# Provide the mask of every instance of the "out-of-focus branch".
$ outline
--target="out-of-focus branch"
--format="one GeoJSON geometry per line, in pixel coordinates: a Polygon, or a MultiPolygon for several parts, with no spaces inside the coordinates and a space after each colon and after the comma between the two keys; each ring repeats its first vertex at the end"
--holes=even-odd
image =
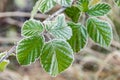
{"type": "Polygon", "coordinates": [[[5,22],[9,24],[14,25],[21,27],[23,24],[24,23],[17,20],[10,18],[5,18],[4,21],[5,22]]]}
{"type": "MultiPolygon", "coordinates": [[[[17,11],[15,12],[0,12],[0,18],[7,17],[30,17],[31,15],[31,13],[25,12],[21,12],[17,11]]],[[[49,15],[42,14],[38,13],[40,14],[36,14],[35,17],[36,18],[46,19],[48,16],[49,15]]]]}
{"type": "MultiPolygon", "coordinates": [[[[5,17],[29,17],[32,15],[30,13],[20,12],[4,12],[0,13],[0,18],[5,17]]],[[[52,19],[56,16],[62,12],[67,8],[64,7],[62,8],[61,8],[57,11],[51,15],[50,16],[42,14],[37,14],[36,13],[35,18],[47,19],[43,21],[47,21],[52,19]]],[[[14,19],[10,18],[5,18],[4,21],[9,24],[16,25],[20,27],[21,27],[23,23],[14,19]]]]}
{"type": "Polygon", "coordinates": [[[6,38],[0,37],[0,41],[1,43],[5,43],[8,42],[6,43],[16,42],[22,38],[6,38]]]}

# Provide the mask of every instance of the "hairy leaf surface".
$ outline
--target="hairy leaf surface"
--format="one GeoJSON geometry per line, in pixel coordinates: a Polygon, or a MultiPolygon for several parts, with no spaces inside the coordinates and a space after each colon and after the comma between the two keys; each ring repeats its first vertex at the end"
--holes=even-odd
{"type": "Polygon", "coordinates": [[[54,7],[56,3],[55,4],[54,0],[41,0],[41,1],[38,8],[40,12],[44,13],[49,11],[50,10],[54,7]]]}
{"type": "Polygon", "coordinates": [[[89,4],[90,1],[88,0],[78,0],[77,2],[77,6],[82,12],[86,12],[88,10],[89,4]]]}
{"type": "Polygon", "coordinates": [[[65,12],[67,15],[67,16],[71,18],[73,22],[78,22],[81,12],[76,6],[70,6],[72,7],[68,7],[65,11],[65,12]]]}
{"type": "Polygon", "coordinates": [[[96,18],[89,18],[87,22],[87,30],[89,35],[92,39],[93,40],[97,43],[104,47],[106,47],[110,45],[112,38],[112,29],[110,25],[110,24],[105,21],[102,21],[96,18]]]}
{"type": "Polygon", "coordinates": [[[17,47],[17,52],[16,50],[18,62],[22,65],[27,65],[33,63],[31,62],[35,62],[35,59],[36,61],[39,57],[41,53],[42,49],[44,45],[44,40],[42,36],[33,36],[31,37],[22,39],[19,43],[17,47]]]}
{"type": "Polygon", "coordinates": [[[35,20],[31,19],[33,20],[29,20],[25,22],[23,26],[21,32],[22,30],[21,34],[22,32],[22,35],[27,37],[31,36],[38,35],[43,32],[44,28],[42,23],[39,21],[35,20]]]}
{"type": "Polygon", "coordinates": [[[96,16],[103,16],[108,13],[111,9],[110,5],[105,3],[100,3],[98,4],[97,4],[91,7],[87,12],[89,15],[96,16]]]}
{"type": "Polygon", "coordinates": [[[69,6],[72,4],[73,0],[54,0],[54,1],[62,6],[68,7],[69,6]]]}
{"type": "Polygon", "coordinates": [[[65,16],[62,14],[58,16],[55,20],[56,21],[46,22],[45,21],[47,31],[56,38],[61,39],[65,39],[66,40],[71,38],[72,34],[72,30],[67,24],[65,20],[65,16]]]}
{"type": "Polygon", "coordinates": [[[45,70],[46,71],[50,74],[50,75],[55,76],[63,71],[69,67],[73,61],[73,51],[70,46],[66,41],[60,40],[53,40],[45,44],[44,48],[43,49],[42,54],[40,59],[41,59],[42,66],[45,70]]]}
{"type": "Polygon", "coordinates": [[[69,23],[69,26],[72,28],[73,34],[70,40],[67,41],[70,43],[70,44],[74,52],[78,52],[82,49],[83,49],[87,42],[88,34],[87,36],[87,31],[84,26],[79,23],[75,24],[77,23],[69,23]]]}

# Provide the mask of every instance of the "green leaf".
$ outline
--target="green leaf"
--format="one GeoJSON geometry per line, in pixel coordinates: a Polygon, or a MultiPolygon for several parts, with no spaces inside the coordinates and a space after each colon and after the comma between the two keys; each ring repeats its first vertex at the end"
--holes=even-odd
{"type": "MultiPolygon", "coordinates": [[[[3,72],[6,67],[9,63],[9,60],[2,60],[4,61],[0,62],[0,72],[3,72]]],[[[0,59],[6,55],[6,52],[2,53],[0,53],[0,59]]]]}
{"type": "Polygon", "coordinates": [[[3,72],[6,67],[9,63],[9,60],[5,60],[1,62],[0,65],[0,72],[3,72]]]}
{"type": "Polygon", "coordinates": [[[78,22],[80,15],[81,11],[76,7],[74,6],[70,6],[72,7],[68,7],[65,11],[65,12],[67,15],[67,16],[71,18],[73,22],[78,22]]]}
{"type": "Polygon", "coordinates": [[[70,40],[68,40],[68,41],[72,48],[74,52],[78,52],[85,47],[85,46],[87,42],[88,34],[87,36],[87,31],[84,26],[79,23],[75,24],[77,23],[68,23],[69,25],[72,29],[73,34],[70,40]]]}
{"type": "Polygon", "coordinates": [[[43,32],[44,28],[42,23],[39,21],[31,19],[31,20],[26,21],[23,26],[22,28],[22,32],[21,32],[23,36],[29,37],[30,36],[38,35],[43,32]]]}
{"type": "Polygon", "coordinates": [[[114,0],[117,5],[120,6],[120,0],[114,0]]]}
{"type": "Polygon", "coordinates": [[[31,18],[33,18],[35,14],[36,14],[38,10],[43,13],[45,13],[52,9],[56,4],[57,3],[61,5],[62,6],[68,7],[68,6],[72,5],[73,0],[38,0],[35,5],[31,13],[32,13],[31,18]]]}
{"type": "Polygon", "coordinates": [[[93,40],[97,43],[104,47],[106,47],[110,45],[113,35],[112,37],[112,29],[110,25],[110,24],[105,21],[102,21],[96,18],[89,18],[87,22],[87,30],[89,35],[92,39],[93,40]]]}
{"type": "Polygon", "coordinates": [[[60,40],[53,40],[49,42],[45,44],[45,45],[42,52],[41,56],[40,60],[41,59],[42,66],[45,70],[46,71],[51,75],[54,76],[58,75],[60,73],[66,69],[72,64],[73,60],[73,51],[70,46],[66,41],[60,40]]]}
{"type": "Polygon", "coordinates": [[[39,6],[41,2],[41,0],[38,0],[34,6],[32,11],[31,12],[31,18],[32,20],[34,16],[35,16],[38,11],[39,6]]]}
{"type": "Polygon", "coordinates": [[[5,53],[7,52],[2,52],[4,53],[0,53],[0,59],[7,54],[5,53]]]}
{"type": "Polygon", "coordinates": [[[82,12],[84,12],[88,11],[89,3],[91,1],[87,0],[78,0],[77,3],[76,7],[77,6],[82,12]]]}
{"type": "Polygon", "coordinates": [[[41,1],[39,5],[39,8],[38,8],[40,12],[44,13],[47,12],[53,8],[56,4],[54,1],[55,0],[39,0],[41,1]]]}
{"type": "Polygon", "coordinates": [[[34,36],[27,38],[23,39],[19,42],[16,50],[18,62],[22,65],[26,65],[30,64],[39,58],[40,55],[43,47],[44,45],[44,38],[41,36],[34,36]]]}
{"type": "Polygon", "coordinates": [[[66,40],[71,38],[72,34],[72,30],[67,24],[65,20],[65,18],[64,14],[62,14],[58,16],[55,20],[56,21],[49,22],[45,22],[47,31],[56,38],[63,39],[65,39],[66,40]]]}
{"type": "Polygon", "coordinates": [[[110,5],[106,3],[98,3],[100,4],[96,4],[96,5],[91,7],[87,12],[89,15],[96,16],[102,16],[108,13],[111,9],[110,5]]]}
{"type": "Polygon", "coordinates": [[[72,5],[73,0],[54,0],[54,1],[62,6],[68,7],[68,6],[72,5]]]}

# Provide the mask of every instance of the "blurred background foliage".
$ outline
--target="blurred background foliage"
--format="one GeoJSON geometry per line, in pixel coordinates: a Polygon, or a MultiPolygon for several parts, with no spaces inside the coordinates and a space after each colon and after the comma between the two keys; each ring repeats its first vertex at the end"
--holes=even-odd
{"type": "MultiPolygon", "coordinates": [[[[9,58],[11,62],[10,63],[6,70],[4,72],[0,72],[0,80],[120,80],[120,8],[119,8],[114,4],[112,0],[102,0],[110,4],[112,8],[111,12],[106,16],[100,18],[104,19],[110,22],[112,26],[114,34],[114,38],[112,42],[111,41],[111,46],[108,48],[103,48],[94,43],[93,41],[89,40],[89,43],[84,50],[77,54],[75,54],[75,59],[74,63],[71,67],[61,74],[55,78],[50,77],[47,73],[44,72],[44,71],[38,63],[39,63],[39,61],[29,66],[20,66],[17,62],[15,56],[10,56],[9,58]]],[[[21,32],[21,27],[24,21],[28,19],[29,19],[30,11],[31,11],[33,6],[37,0],[0,0],[0,52],[6,51],[10,49],[14,44],[15,43],[21,39],[20,30],[21,32]],[[22,14],[19,12],[23,12],[28,14],[22,14]],[[20,16],[14,16],[16,15],[22,15],[20,16]],[[12,17],[8,15],[13,15],[12,17]]],[[[51,14],[61,7],[58,5],[57,4],[55,8],[54,8],[49,12],[44,15],[40,16],[41,15],[39,12],[39,18],[36,19],[42,20],[41,21],[45,19],[48,14],[51,14]]],[[[92,3],[90,4],[94,4],[96,3],[92,3]]],[[[99,0],[95,0],[97,1],[99,0]]]]}

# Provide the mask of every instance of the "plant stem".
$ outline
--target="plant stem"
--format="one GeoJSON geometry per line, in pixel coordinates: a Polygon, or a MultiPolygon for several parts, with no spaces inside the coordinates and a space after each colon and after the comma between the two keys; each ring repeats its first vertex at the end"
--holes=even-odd
{"type": "Polygon", "coordinates": [[[52,19],[59,14],[63,12],[66,8],[67,7],[63,7],[61,8],[57,11],[54,13],[49,17],[45,20],[42,22],[48,21],[52,19]]]}
{"type": "Polygon", "coordinates": [[[15,51],[16,47],[16,45],[15,45],[6,53],[7,54],[0,59],[0,63],[5,60],[5,59],[9,57],[9,55],[13,53],[15,51]]]}

